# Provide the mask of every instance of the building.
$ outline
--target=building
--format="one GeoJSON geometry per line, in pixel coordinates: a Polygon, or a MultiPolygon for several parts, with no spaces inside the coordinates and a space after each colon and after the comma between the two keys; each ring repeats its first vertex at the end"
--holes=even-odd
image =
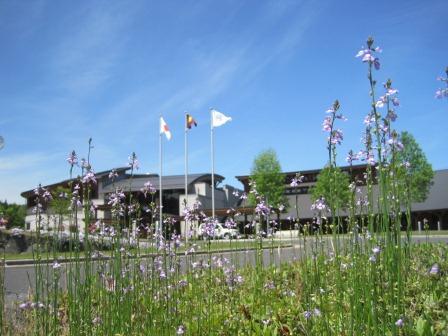
{"type": "MultiPolygon", "coordinates": [[[[228,185],[218,186],[225,180],[223,176],[215,174],[215,186],[211,186],[211,174],[190,174],[187,181],[188,189],[187,197],[189,206],[199,200],[206,215],[211,216],[212,189],[215,191],[215,200],[216,216],[220,222],[224,222],[228,215],[228,208],[234,208],[236,213],[241,214],[236,218],[241,233],[251,233],[252,229],[246,229],[247,225],[254,217],[254,209],[237,196],[243,191],[228,185]]],[[[140,191],[146,182],[150,182],[156,192],[152,199],[158,207],[159,197],[159,176],[155,174],[142,174],[132,175],[128,173],[129,166],[115,169],[117,175],[113,181],[108,177],[112,170],[103,171],[95,174],[97,184],[91,184],[91,199],[96,208],[92,221],[100,221],[105,224],[112,222],[112,210],[108,203],[110,194],[119,188],[127,195],[132,194],[133,200],[138,199],[140,204],[147,202],[140,191]]],[[[435,171],[435,176],[426,201],[421,203],[413,203],[411,207],[411,221],[413,230],[421,229],[426,223],[431,230],[448,229],[448,169],[435,171]]],[[[289,204],[284,211],[278,211],[273,217],[279,224],[279,229],[289,230],[291,226],[291,218],[299,218],[300,224],[311,223],[315,214],[311,209],[312,204],[310,190],[315,185],[320,169],[299,172],[305,177],[298,187],[291,187],[290,182],[298,172],[284,172],[285,194],[289,204]]],[[[182,210],[184,206],[185,194],[185,184],[184,175],[162,176],[163,198],[163,213],[176,219],[176,230],[182,234],[186,231],[183,225],[182,210]]],[[[36,230],[36,219],[32,209],[36,206],[34,190],[29,190],[20,194],[26,199],[27,209],[26,224],[28,230],[36,230]]],[[[350,175],[352,180],[363,181],[367,165],[357,165],[350,167],[341,167],[342,171],[350,175]]],[[[58,227],[57,216],[51,216],[55,214],[54,209],[49,208],[47,212],[50,216],[46,216],[41,225],[44,230],[53,230],[58,227]]],[[[53,192],[59,187],[68,188],[77,181],[73,179],[58,182],[44,187],[53,192]]],[[[235,176],[243,184],[245,193],[250,192],[249,181],[250,175],[235,176]]],[[[366,186],[360,183],[361,195],[367,195],[366,186]]],[[[83,223],[83,212],[81,208],[78,213],[79,223],[83,223]]],[[[62,229],[66,231],[70,230],[68,221],[64,221],[62,229]]],[[[373,189],[374,195],[378,195],[378,188],[374,184],[373,189]]],[[[347,217],[347,212],[341,211],[341,217],[347,217]]],[[[143,213],[142,221],[148,220],[143,213]]]]}
{"type": "MultiPolygon", "coordinates": [[[[448,169],[435,171],[434,179],[427,198],[424,202],[411,204],[411,217],[412,227],[414,230],[421,229],[426,222],[431,230],[448,229],[448,169]]],[[[300,171],[300,174],[304,176],[303,182],[297,187],[291,187],[290,182],[299,172],[285,172],[285,195],[288,201],[288,205],[285,211],[278,213],[278,219],[281,230],[290,228],[290,222],[289,218],[299,218],[300,224],[311,223],[315,215],[311,208],[312,203],[310,190],[316,184],[320,169],[300,171]]],[[[364,174],[366,170],[366,165],[356,165],[351,167],[340,167],[342,171],[351,176],[351,180],[364,181],[364,174]]],[[[244,185],[244,191],[248,193],[250,190],[249,182],[251,176],[245,175],[235,177],[244,185]]],[[[366,186],[364,182],[359,187],[361,190],[361,195],[367,195],[366,186]]],[[[374,195],[378,195],[378,187],[374,184],[373,189],[374,195]]],[[[345,217],[348,215],[346,211],[341,211],[340,216],[345,217]]]]}
{"type": "MultiPolygon", "coordinates": [[[[112,210],[108,203],[110,194],[120,188],[127,197],[132,193],[132,198],[138,200],[144,207],[145,199],[141,190],[146,182],[150,182],[155,191],[152,199],[158,207],[159,200],[159,174],[129,174],[130,167],[115,168],[116,177],[112,180],[109,176],[112,170],[95,173],[96,183],[91,183],[91,200],[95,207],[95,212],[92,221],[100,221],[106,224],[112,221],[112,210]]],[[[215,193],[215,208],[227,208],[236,207],[240,201],[238,197],[234,196],[234,191],[241,191],[229,185],[219,186],[225,179],[222,175],[214,174],[215,185],[211,186],[211,174],[206,173],[202,174],[189,174],[187,181],[187,198],[189,206],[198,200],[205,210],[212,208],[212,189],[215,193]]],[[[185,199],[185,175],[162,176],[162,195],[163,213],[177,219],[177,231],[184,231],[180,224],[181,217],[185,199]]],[[[36,203],[35,189],[26,191],[20,195],[26,199],[27,210],[26,223],[28,230],[36,230],[36,217],[33,211],[36,203]]],[[[46,211],[50,215],[40,222],[43,230],[55,230],[59,225],[53,208],[46,211]]],[[[44,187],[53,193],[59,188],[73,188],[75,184],[79,183],[78,179],[68,179],[44,187]]],[[[83,223],[84,214],[81,208],[78,212],[79,223],[83,223]]],[[[62,230],[69,231],[68,221],[64,220],[62,230]]]]}

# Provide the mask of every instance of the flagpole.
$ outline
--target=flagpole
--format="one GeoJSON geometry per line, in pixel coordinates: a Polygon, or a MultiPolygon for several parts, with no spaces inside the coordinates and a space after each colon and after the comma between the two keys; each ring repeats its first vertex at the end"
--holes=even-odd
{"type": "MultiPolygon", "coordinates": [[[[185,110],[185,133],[184,137],[185,151],[185,191],[184,208],[187,209],[188,207],[188,182],[187,184],[188,176],[188,139],[187,135],[188,131],[188,126],[187,113],[185,110]]],[[[188,240],[188,229],[187,216],[184,216],[185,234],[185,241],[187,244],[188,240]]]]}
{"type": "Polygon", "coordinates": [[[214,169],[214,138],[213,125],[213,121],[212,108],[210,108],[210,112],[211,136],[211,162],[212,172],[211,177],[212,197],[212,217],[214,220],[215,216],[215,196],[214,169]]]}
{"type": "Polygon", "coordinates": [[[162,220],[163,216],[163,212],[162,207],[163,209],[162,200],[162,157],[163,159],[162,152],[162,132],[159,132],[159,183],[159,217],[158,234],[162,234],[162,225],[163,221],[162,220]]]}

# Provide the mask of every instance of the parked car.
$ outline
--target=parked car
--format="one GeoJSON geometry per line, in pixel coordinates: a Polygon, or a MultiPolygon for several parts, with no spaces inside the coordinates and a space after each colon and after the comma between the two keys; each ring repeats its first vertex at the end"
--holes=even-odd
{"type": "MultiPolygon", "coordinates": [[[[237,229],[224,227],[222,224],[218,223],[214,225],[214,235],[211,239],[225,239],[236,238],[239,236],[239,232],[237,229]]],[[[198,231],[198,237],[204,239],[206,238],[205,225],[204,223],[199,226],[198,231]]]]}

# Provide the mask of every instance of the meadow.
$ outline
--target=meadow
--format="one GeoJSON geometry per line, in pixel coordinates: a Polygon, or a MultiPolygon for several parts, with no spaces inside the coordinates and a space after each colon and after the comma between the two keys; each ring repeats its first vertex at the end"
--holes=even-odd
{"type": "MultiPolygon", "coordinates": [[[[112,224],[100,232],[112,242],[107,259],[98,258],[99,251],[89,238],[93,229],[86,225],[91,217],[90,188],[96,179],[88,161],[79,163],[75,151],[69,155],[70,176],[77,165],[83,170],[79,180],[73,179],[68,220],[82,227],[84,247],[80,248],[80,232],[71,232],[70,249],[65,255],[73,261],[63,266],[58,260],[59,251],[40,248],[38,243],[32,253],[33,260],[54,259],[50,267],[41,263],[35,263],[36,281],[27,301],[18,303],[15,309],[6,308],[2,292],[0,323],[2,335],[308,335],[448,335],[448,246],[444,244],[412,244],[410,197],[407,181],[410,177],[408,164],[397,159],[402,146],[393,125],[399,104],[398,92],[389,80],[379,89],[374,77],[380,66],[378,55],[381,51],[371,38],[357,55],[367,68],[370,111],[363,124],[363,150],[349,155],[349,165],[358,160],[368,163],[363,179],[350,181],[350,195],[348,205],[339,202],[336,179],[337,169],[337,146],[343,141],[343,134],[337,123],[344,121],[339,101],[335,101],[326,112],[322,128],[327,133],[328,165],[330,175],[328,196],[317,199],[313,205],[314,219],[309,228],[299,223],[299,217],[291,219],[293,227],[299,226],[302,249],[293,262],[265,265],[262,259],[263,248],[270,248],[271,254],[280,253],[273,237],[259,234],[249,242],[227,241],[229,248],[256,249],[252,264],[242,265],[232,258],[213,252],[215,218],[206,217],[199,204],[185,209],[184,216],[191,225],[203,224],[206,241],[186,240],[171,229],[172,220],[167,217],[159,231],[155,219],[145,230],[152,233],[145,241],[150,247],[141,250],[138,235],[136,244],[120,230],[120,223],[138,221],[141,214],[136,200],[119,190],[112,194],[109,201],[114,217],[112,224]],[[343,219],[339,215],[341,208],[348,209],[348,217],[343,219]],[[78,209],[83,209],[85,221],[78,221],[78,209]],[[366,184],[367,195],[360,195],[359,186],[366,184]],[[68,286],[60,286],[62,277],[68,286]],[[379,193],[372,192],[374,184],[379,193]]],[[[268,219],[274,205],[269,205],[253,183],[251,193],[257,203],[253,219],[254,225],[265,228],[273,224],[268,219]]],[[[54,196],[46,189],[39,186],[36,190],[36,218],[38,223],[44,220],[46,206],[54,196]]],[[[154,219],[159,215],[154,198],[156,190],[149,185],[142,192],[148,200],[148,206],[154,219]]],[[[137,159],[134,153],[130,158],[129,165],[133,172],[137,159]]],[[[299,174],[290,184],[299,186],[302,178],[299,174]]],[[[225,225],[234,226],[236,221],[230,217],[225,225]]],[[[2,266],[0,276],[2,282],[4,270],[2,266]]]]}

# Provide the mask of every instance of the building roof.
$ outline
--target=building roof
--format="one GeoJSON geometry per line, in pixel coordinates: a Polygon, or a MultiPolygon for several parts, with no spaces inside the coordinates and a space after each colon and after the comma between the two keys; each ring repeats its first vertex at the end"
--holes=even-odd
{"type": "MultiPolygon", "coordinates": [[[[296,171],[284,172],[281,173],[284,175],[285,180],[285,184],[289,184],[294,177],[298,174],[303,175],[304,179],[302,184],[306,185],[316,182],[317,175],[321,172],[322,169],[314,169],[310,170],[296,171]]],[[[358,175],[357,179],[360,179],[362,174],[366,170],[367,164],[358,164],[360,165],[345,166],[337,167],[342,171],[347,173],[351,171],[354,176],[358,175]]],[[[234,176],[244,185],[246,193],[249,189],[249,185],[250,175],[241,175],[239,176],[234,176]]]]}
{"type": "MultiPolygon", "coordinates": [[[[151,174],[149,175],[138,175],[133,177],[132,182],[132,190],[137,191],[144,187],[144,184],[149,181],[155,189],[159,189],[159,176],[155,174],[151,174]]],[[[167,176],[162,176],[162,186],[163,190],[185,189],[185,179],[184,175],[169,175],[167,176]]],[[[211,183],[211,174],[207,173],[200,174],[188,174],[187,182],[188,186],[201,182],[211,183]]],[[[129,179],[127,178],[119,181],[115,183],[108,183],[104,185],[103,192],[113,192],[116,187],[125,189],[129,187],[129,179]]],[[[215,174],[215,183],[221,182],[225,179],[223,176],[215,174]]],[[[130,174],[126,176],[130,178],[130,174]]]]}
{"type": "MultiPolygon", "coordinates": [[[[112,192],[114,187],[120,187],[124,189],[128,187],[131,176],[130,174],[125,174],[126,171],[130,170],[130,167],[121,167],[96,173],[95,176],[98,182],[102,179],[103,192],[112,192]],[[121,174],[121,178],[117,179],[115,183],[112,183],[109,179],[105,180],[103,178],[108,176],[113,169],[119,174],[121,174]]],[[[140,190],[146,182],[150,181],[154,188],[159,189],[159,174],[137,174],[132,176],[132,190],[140,190]]],[[[162,184],[163,190],[184,189],[185,185],[184,175],[168,175],[162,177],[162,184]]],[[[197,174],[188,174],[187,184],[190,185],[200,182],[206,182],[211,184],[211,173],[201,173],[197,174]]],[[[44,186],[45,188],[52,189],[61,186],[68,186],[70,182],[78,180],[74,178],[65,180],[59,182],[44,186]]],[[[21,193],[22,197],[27,198],[34,195],[34,188],[21,193]]],[[[220,183],[225,179],[222,175],[214,174],[215,183],[220,183]]]]}
{"type": "MultiPolygon", "coordinates": [[[[96,179],[99,180],[106,176],[108,176],[111,171],[114,170],[118,173],[123,173],[131,168],[127,166],[125,167],[120,167],[103,171],[96,173],[95,174],[96,179]]],[[[43,186],[43,187],[47,189],[51,189],[55,188],[59,186],[68,186],[70,182],[74,182],[74,181],[78,180],[78,177],[64,180],[51,184],[43,186]]],[[[27,198],[33,195],[34,195],[34,189],[35,188],[28,190],[21,193],[21,197],[27,198]]]]}

